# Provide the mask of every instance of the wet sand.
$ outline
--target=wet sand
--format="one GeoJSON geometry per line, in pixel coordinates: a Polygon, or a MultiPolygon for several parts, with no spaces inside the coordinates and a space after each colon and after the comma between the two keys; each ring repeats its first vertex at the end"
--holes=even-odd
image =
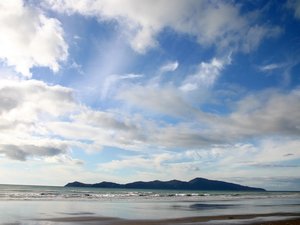
{"type": "Polygon", "coordinates": [[[262,222],[254,224],[257,225],[300,225],[300,219],[298,218],[299,219],[294,219],[282,221],[278,221],[266,222],[262,223],[262,222]]]}
{"type": "Polygon", "coordinates": [[[235,215],[213,216],[192,217],[184,218],[169,219],[155,220],[129,220],[117,218],[88,216],[72,217],[51,218],[47,219],[39,219],[35,221],[46,221],[56,223],[76,224],[105,225],[188,225],[220,225],[224,224],[228,225],[232,224],[237,225],[243,224],[254,225],[300,225],[300,213],[273,213],[271,214],[255,214],[235,215]]]}

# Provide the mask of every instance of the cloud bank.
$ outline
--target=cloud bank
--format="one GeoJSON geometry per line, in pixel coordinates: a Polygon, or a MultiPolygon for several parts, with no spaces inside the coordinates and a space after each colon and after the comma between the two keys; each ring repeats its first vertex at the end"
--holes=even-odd
{"type": "Polygon", "coordinates": [[[175,0],[171,2],[167,0],[154,1],[148,0],[130,0],[125,2],[118,0],[98,0],[80,1],[65,0],[61,1],[53,0],[47,0],[47,6],[57,11],[69,14],[77,13],[86,16],[95,17],[100,21],[117,21],[128,36],[130,44],[135,51],[140,53],[144,53],[150,49],[159,45],[156,39],[157,35],[166,28],[170,28],[176,32],[193,36],[199,44],[206,46],[215,46],[222,51],[228,48],[232,50],[240,50],[246,52],[256,49],[262,39],[280,34],[280,28],[263,24],[259,25],[258,18],[248,15],[241,15],[239,5],[235,5],[228,1],[203,1],[191,0],[187,1],[175,0]]]}
{"type": "Polygon", "coordinates": [[[260,92],[256,94],[246,96],[237,102],[231,113],[222,116],[205,112],[191,107],[182,99],[175,98],[170,89],[163,92],[153,91],[142,88],[140,94],[135,93],[139,90],[131,90],[133,95],[123,93],[123,101],[133,102],[146,109],[151,109],[169,116],[178,116],[184,119],[179,124],[170,124],[149,120],[140,115],[133,116],[129,114],[97,110],[91,109],[75,101],[71,89],[58,86],[50,86],[40,81],[28,80],[19,82],[2,81],[0,87],[0,95],[3,100],[0,105],[1,127],[1,152],[11,158],[23,160],[29,156],[38,155],[43,155],[47,156],[64,153],[68,147],[85,147],[89,149],[100,149],[105,146],[117,147],[133,151],[147,151],[154,145],[157,149],[196,148],[205,149],[217,145],[221,145],[246,141],[250,138],[259,140],[274,136],[296,138],[300,132],[300,118],[298,113],[300,98],[300,93],[298,89],[285,93],[272,90],[260,92]],[[53,136],[53,141],[65,147],[56,147],[49,144],[49,135],[53,136]],[[141,103],[147,97],[147,104],[141,103]],[[151,99],[151,93],[156,95],[151,99]],[[146,97],[141,93],[148,93],[146,97]],[[192,121],[190,115],[194,115],[192,121]],[[59,151],[55,149],[63,149],[59,151]]]}

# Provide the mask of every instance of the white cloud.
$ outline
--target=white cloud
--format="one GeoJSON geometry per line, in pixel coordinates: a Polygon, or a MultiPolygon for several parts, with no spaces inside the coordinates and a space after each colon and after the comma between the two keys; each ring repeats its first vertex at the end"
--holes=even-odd
{"type": "Polygon", "coordinates": [[[118,94],[117,99],[122,100],[127,103],[134,106],[156,113],[177,116],[185,116],[189,115],[192,116],[198,115],[198,111],[185,101],[176,88],[170,86],[158,87],[150,85],[144,85],[146,86],[138,85],[133,85],[135,86],[130,86],[125,89],[121,89],[121,90],[118,94]]]}
{"type": "Polygon", "coordinates": [[[135,117],[124,116],[120,113],[118,114],[110,112],[98,111],[97,111],[86,109],[87,110],[83,110],[78,114],[72,116],[72,119],[76,122],[83,124],[90,125],[100,128],[118,131],[127,131],[125,132],[135,131],[139,129],[139,123],[138,119],[133,118],[135,117]]]}
{"type": "Polygon", "coordinates": [[[141,169],[141,168],[146,169],[146,168],[151,169],[153,170],[154,168],[152,159],[148,159],[143,157],[135,156],[136,157],[131,157],[127,159],[117,160],[113,160],[107,163],[99,164],[98,168],[100,169],[98,170],[102,170],[106,171],[111,172],[115,170],[119,170],[132,168],[141,169]]]}
{"type": "Polygon", "coordinates": [[[68,54],[67,51],[68,47],[63,37],[63,31],[60,22],[56,19],[47,17],[39,10],[25,3],[21,0],[14,0],[10,1],[1,1],[0,6],[1,15],[0,16],[0,33],[2,34],[0,37],[0,58],[6,65],[14,67],[16,71],[29,78],[31,75],[30,69],[33,67],[38,66],[48,67],[56,73],[59,69],[59,62],[66,60],[68,54]]]}
{"type": "Polygon", "coordinates": [[[227,118],[228,122],[226,130],[228,134],[232,132],[239,136],[248,135],[281,135],[299,135],[300,131],[300,116],[297,109],[300,107],[300,89],[296,89],[286,93],[282,93],[274,90],[269,90],[246,96],[246,97],[237,103],[237,107],[233,113],[227,118]]]}
{"type": "Polygon", "coordinates": [[[139,153],[133,156],[118,156],[121,158],[104,163],[99,164],[98,168],[101,172],[105,172],[112,175],[124,170],[134,170],[127,179],[138,180],[147,180],[160,179],[164,180],[175,179],[188,180],[198,176],[207,177],[211,179],[218,179],[241,183],[255,186],[266,187],[265,178],[272,176],[272,180],[280,180],[284,177],[288,177],[297,167],[287,164],[288,160],[300,159],[299,140],[295,140],[287,138],[279,139],[271,138],[260,141],[256,145],[248,143],[241,143],[220,145],[216,145],[205,148],[198,148],[191,150],[183,150],[179,152],[164,151],[156,152],[144,152],[144,154],[139,153]],[[250,181],[254,177],[258,177],[257,181],[250,181]],[[217,167],[223,168],[221,170],[215,169],[217,167]],[[277,166],[286,164],[288,166],[277,166]],[[272,171],[269,169],[272,165],[272,171]],[[276,174],[273,173],[276,169],[276,174]]]}
{"type": "Polygon", "coordinates": [[[0,104],[0,131],[0,153],[10,158],[18,160],[25,160],[30,157],[45,157],[63,154],[65,154],[68,148],[68,144],[64,141],[49,137],[43,123],[48,120],[52,120],[76,110],[71,90],[60,86],[49,86],[40,81],[32,80],[1,80],[0,87],[0,96],[2,100],[0,104]]]}
{"type": "Polygon", "coordinates": [[[160,71],[162,73],[168,72],[172,72],[176,70],[178,68],[179,64],[177,61],[173,61],[175,62],[171,62],[164,64],[165,65],[161,66],[160,71]]]}
{"type": "MultiPolygon", "coordinates": [[[[202,62],[199,66],[197,73],[188,76],[180,87],[181,91],[173,85],[166,85],[147,83],[144,85],[127,85],[117,93],[117,99],[122,101],[125,105],[140,110],[146,111],[147,115],[165,115],[181,119],[181,123],[177,123],[176,126],[165,124],[154,130],[154,135],[145,134],[144,136],[153,137],[143,141],[159,144],[157,145],[170,148],[178,146],[185,147],[206,146],[212,144],[223,144],[229,142],[242,141],[251,138],[267,137],[273,135],[285,136],[289,135],[293,136],[299,134],[299,130],[300,124],[297,123],[300,119],[297,113],[299,106],[299,89],[295,89],[289,92],[281,92],[277,90],[267,90],[247,95],[236,102],[231,107],[232,112],[222,116],[214,113],[208,113],[201,111],[201,105],[194,105],[190,97],[189,93],[196,89],[198,92],[213,85],[223,69],[225,65],[230,64],[230,56],[225,60],[213,58],[210,63],[202,62]],[[193,124],[187,123],[192,120],[193,124]]],[[[197,104],[201,103],[197,97],[197,104]]]]}
{"type": "Polygon", "coordinates": [[[260,144],[260,149],[258,154],[252,159],[255,163],[259,164],[274,163],[283,162],[300,158],[300,140],[296,138],[297,139],[291,138],[278,138],[274,139],[271,138],[263,140],[260,144]]]}
{"type": "MultiPolygon", "coordinates": [[[[196,123],[186,124],[179,124],[175,126],[169,126],[163,127],[157,130],[156,133],[152,134],[154,143],[157,143],[157,145],[169,149],[180,147],[178,148],[203,148],[211,145],[220,143],[225,141],[220,138],[216,138],[213,136],[214,134],[204,128],[198,127],[201,123],[199,119],[196,126],[196,123]]],[[[206,123],[204,121],[203,125],[206,123]]]]}
{"type": "Polygon", "coordinates": [[[58,154],[60,155],[55,155],[51,157],[47,157],[45,160],[45,162],[55,164],[61,164],[74,166],[79,165],[83,165],[84,163],[84,161],[77,159],[72,158],[70,155],[66,154],[58,154]]]}
{"type": "Polygon", "coordinates": [[[282,32],[282,29],[278,27],[274,27],[262,26],[255,25],[255,26],[250,27],[244,35],[245,36],[241,46],[241,50],[244,52],[248,53],[257,48],[262,40],[265,38],[270,38],[279,36],[282,32]]]}
{"type": "MultiPolygon", "coordinates": [[[[167,171],[167,168],[172,164],[184,159],[193,159],[185,152],[181,153],[167,152],[159,152],[161,153],[143,154],[144,155],[138,154],[130,157],[122,156],[121,155],[121,159],[113,160],[109,162],[98,164],[98,169],[109,173],[113,173],[116,171],[120,171],[124,169],[136,169],[136,174],[143,171],[153,172],[156,176],[163,171],[167,171]]],[[[164,179],[168,177],[168,173],[164,173],[164,179]]],[[[143,180],[146,178],[142,178],[143,180]]]]}
{"type": "Polygon", "coordinates": [[[22,145],[19,143],[15,144],[11,144],[5,145],[7,144],[1,144],[0,147],[0,154],[2,153],[3,154],[7,157],[16,160],[24,161],[29,157],[33,157],[31,156],[38,157],[42,157],[53,156],[61,154],[66,153],[67,145],[57,144],[53,143],[43,143],[45,145],[32,145],[34,144],[26,145],[22,145]]]}
{"type": "Polygon", "coordinates": [[[181,147],[186,148],[203,147],[215,144],[222,144],[243,141],[249,138],[261,139],[275,135],[296,137],[300,132],[300,119],[298,111],[300,99],[299,88],[290,92],[284,93],[273,90],[269,90],[246,96],[237,102],[231,113],[221,116],[214,114],[205,113],[197,109],[192,107],[181,98],[175,95],[172,90],[146,87],[136,87],[137,89],[131,89],[127,92],[122,92],[123,100],[152,111],[182,118],[186,121],[175,125],[167,125],[158,127],[151,131],[155,133],[145,135],[149,137],[146,141],[154,143],[158,146],[169,148],[181,147]],[[193,123],[186,122],[193,118],[193,123]]]}
{"type": "Polygon", "coordinates": [[[26,121],[30,121],[44,115],[47,116],[59,116],[65,113],[75,109],[75,107],[72,90],[61,86],[49,86],[43,82],[35,80],[22,81],[22,80],[17,81],[7,80],[1,80],[0,87],[0,94],[2,101],[0,105],[0,112],[2,112],[2,116],[9,120],[26,121]]]}
{"type": "Polygon", "coordinates": [[[230,63],[229,59],[227,63],[223,60],[215,58],[213,58],[209,63],[203,62],[200,63],[197,70],[194,74],[187,76],[187,77],[181,86],[180,89],[185,92],[193,91],[197,90],[202,87],[202,88],[211,87],[215,82],[220,75],[221,72],[226,64],[230,63]]]}
{"type": "Polygon", "coordinates": [[[123,81],[141,78],[144,76],[141,74],[126,74],[124,75],[110,75],[106,77],[102,85],[101,91],[101,95],[102,99],[104,99],[110,94],[115,91],[115,90],[118,86],[120,81],[123,81]]]}
{"type": "Polygon", "coordinates": [[[257,18],[244,16],[240,13],[239,6],[227,1],[200,1],[194,0],[188,1],[174,0],[171,2],[167,0],[154,1],[148,0],[129,0],[125,2],[118,0],[77,1],[67,0],[62,1],[54,0],[48,0],[47,6],[60,12],[73,13],[78,13],[87,16],[95,16],[101,21],[111,20],[118,22],[128,35],[130,44],[134,50],[140,53],[144,53],[149,49],[158,45],[156,38],[157,34],[165,28],[170,28],[180,33],[188,34],[195,37],[200,44],[205,46],[214,45],[219,49],[227,49],[229,46],[232,50],[241,48],[242,50],[249,51],[257,47],[261,40],[269,36],[269,32],[275,28],[258,24],[257,18]]]}
{"type": "Polygon", "coordinates": [[[91,171],[87,171],[79,164],[72,158],[70,162],[68,159],[63,159],[63,162],[55,161],[52,156],[44,160],[40,160],[30,161],[30,163],[25,163],[21,161],[12,161],[8,159],[1,158],[0,172],[0,178],[3,183],[11,184],[44,185],[55,185],[60,186],[64,185],[68,182],[75,180],[78,180],[78,174],[82,175],[82,181],[84,182],[92,183],[101,180],[112,180],[112,177],[108,177],[104,174],[95,173],[91,171]]]}
{"type": "Polygon", "coordinates": [[[260,70],[264,72],[267,72],[275,70],[283,67],[285,65],[283,64],[271,63],[273,64],[269,64],[262,66],[260,66],[259,69],[260,70]]]}
{"type": "Polygon", "coordinates": [[[60,121],[60,120],[44,123],[45,126],[50,133],[57,135],[64,139],[73,140],[76,146],[89,152],[93,152],[101,150],[105,146],[115,147],[133,151],[141,151],[146,148],[151,144],[148,140],[147,134],[152,133],[152,127],[151,123],[144,119],[134,116],[127,116],[120,113],[116,113],[86,109],[82,109],[81,111],[70,117],[70,121],[60,121]],[[88,144],[85,144],[87,140],[88,144]]]}

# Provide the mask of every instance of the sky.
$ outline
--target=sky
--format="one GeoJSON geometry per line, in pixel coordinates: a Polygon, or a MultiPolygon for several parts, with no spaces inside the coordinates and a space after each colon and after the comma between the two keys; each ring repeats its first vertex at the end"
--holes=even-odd
{"type": "Polygon", "coordinates": [[[135,181],[166,180],[177,179],[187,181],[196,177],[215,179],[274,190],[300,190],[300,0],[279,1],[185,0],[12,0],[0,1],[0,183],[15,184],[62,185],[75,180],[88,183],[107,181],[122,183],[135,181]]]}

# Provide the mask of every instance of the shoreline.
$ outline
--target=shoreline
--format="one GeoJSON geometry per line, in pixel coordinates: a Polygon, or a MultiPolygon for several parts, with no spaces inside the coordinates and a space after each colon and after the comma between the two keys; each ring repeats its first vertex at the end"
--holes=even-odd
{"type": "Polygon", "coordinates": [[[64,217],[55,218],[39,219],[32,219],[35,221],[44,221],[56,223],[77,224],[83,224],[116,225],[179,225],[183,225],[187,224],[191,225],[195,224],[204,225],[220,225],[224,224],[228,225],[232,224],[237,225],[243,224],[254,225],[300,225],[300,213],[271,213],[269,214],[253,214],[231,215],[208,216],[190,217],[178,218],[170,219],[148,220],[138,220],[126,219],[110,217],[88,216],[64,217]]]}

